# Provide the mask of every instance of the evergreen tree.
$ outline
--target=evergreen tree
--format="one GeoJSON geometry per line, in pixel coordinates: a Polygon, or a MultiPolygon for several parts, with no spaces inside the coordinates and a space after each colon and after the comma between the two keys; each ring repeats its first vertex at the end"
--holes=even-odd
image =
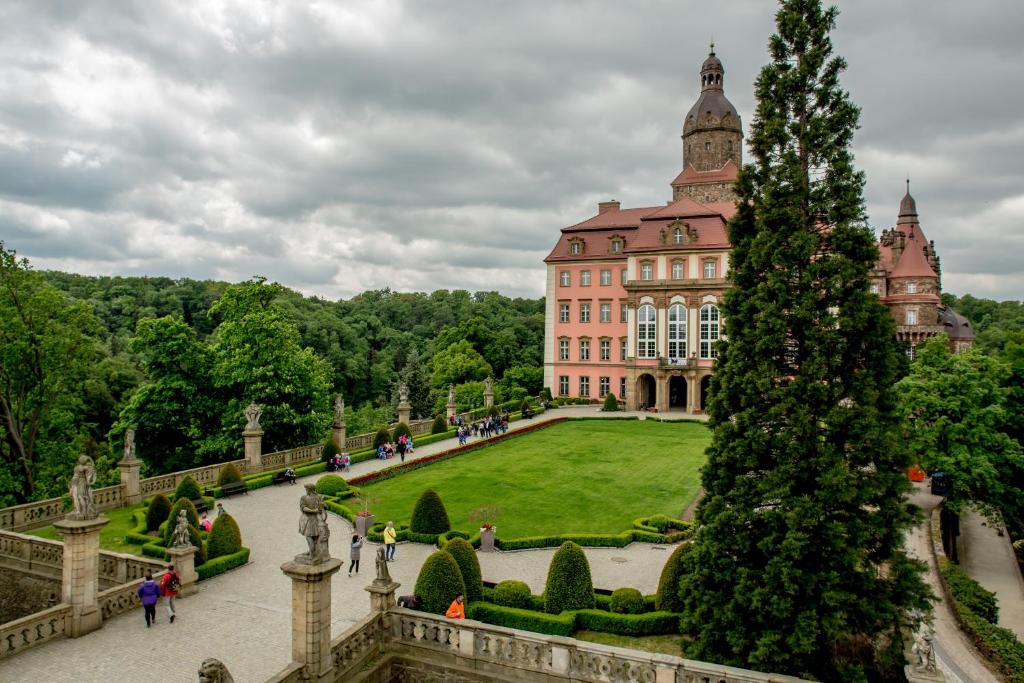
{"type": "Polygon", "coordinates": [[[732,289],[725,296],[723,311],[728,340],[720,342],[709,410],[714,436],[702,480],[707,494],[698,511],[699,531],[681,583],[684,628],[696,637],[686,650],[692,658],[835,681],[862,678],[861,663],[836,653],[855,651],[854,644],[891,636],[906,608],[926,606],[927,590],[918,576],[923,567],[902,552],[903,536],[914,519],[905,504],[907,456],[894,439],[898,422],[893,389],[897,365],[893,325],[887,311],[868,290],[867,275],[879,253],[866,222],[862,197],[863,175],[854,169],[850,145],[860,114],[838,83],[846,62],[832,54],[830,35],[838,10],[824,10],[818,0],[782,0],[776,16],[778,32],[769,43],[771,62],[762,69],[756,85],[758,104],[749,142],[753,158],[737,179],[738,211],[730,224],[732,289]]]}

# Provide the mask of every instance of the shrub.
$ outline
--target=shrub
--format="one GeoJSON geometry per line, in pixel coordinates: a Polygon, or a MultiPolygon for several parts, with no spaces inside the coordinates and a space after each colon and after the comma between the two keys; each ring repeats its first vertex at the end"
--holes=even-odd
{"type": "Polygon", "coordinates": [[[384,444],[390,442],[390,431],[385,427],[381,427],[374,436],[373,443],[373,448],[375,449],[384,444]]]}
{"type": "Polygon", "coordinates": [[[435,491],[428,489],[423,492],[417,501],[413,511],[410,526],[411,531],[423,534],[441,534],[451,530],[450,522],[445,508],[439,496],[435,491]]]}
{"type": "Polygon", "coordinates": [[[333,474],[328,474],[320,478],[316,484],[316,492],[322,495],[334,497],[348,490],[348,484],[341,476],[333,474]]]}
{"type": "Polygon", "coordinates": [[[519,407],[520,412],[524,412],[531,408],[529,398],[524,398],[521,403],[520,408],[519,407]]]}
{"type": "Polygon", "coordinates": [[[415,585],[414,594],[422,598],[421,609],[427,612],[438,614],[444,614],[455,597],[460,594],[465,594],[465,587],[458,564],[451,554],[445,551],[437,551],[428,557],[423,564],[415,585]]]}
{"type": "Polygon", "coordinates": [[[202,495],[202,491],[195,479],[188,475],[180,482],[173,495],[173,502],[183,498],[191,500],[199,499],[202,495]]]}
{"type": "Polygon", "coordinates": [[[203,580],[223,573],[229,570],[243,565],[248,562],[250,551],[248,548],[241,548],[238,552],[228,555],[210,559],[202,565],[196,568],[198,579],[203,580]]]}
{"type": "Polygon", "coordinates": [[[162,539],[164,547],[169,547],[173,539],[174,530],[180,510],[185,510],[187,519],[190,527],[194,526],[198,528],[198,514],[195,507],[188,498],[181,498],[174,503],[166,523],[162,539]]]}
{"type": "Polygon", "coordinates": [[[474,619],[495,625],[526,630],[551,635],[571,637],[575,630],[576,617],[573,613],[554,615],[546,614],[542,612],[507,607],[481,602],[470,604],[468,616],[474,619]]]}
{"type": "Polygon", "coordinates": [[[465,589],[465,602],[472,602],[480,600],[483,594],[483,586],[480,565],[473,547],[464,539],[456,537],[447,542],[444,548],[455,560],[458,565],[462,576],[465,589]]]}
{"type": "Polygon", "coordinates": [[[619,614],[597,610],[580,610],[575,613],[577,628],[629,636],[639,636],[673,634],[680,632],[680,622],[679,615],[666,612],[650,612],[642,614],[619,614]]]}
{"type": "Polygon", "coordinates": [[[1005,628],[992,624],[954,600],[953,606],[965,631],[984,656],[990,659],[1006,677],[1006,680],[1016,683],[1024,683],[1024,643],[1017,639],[1015,633],[1005,628]]]}
{"type": "Polygon", "coordinates": [[[522,581],[514,580],[506,580],[497,584],[493,591],[493,602],[497,605],[519,609],[532,609],[532,594],[528,585],[522,581]]]}
{"type": "Polygon", "coordinates": [[[552,393],[550,387],[543,387],[540,394],[541,401],[552,402],[552,393]]]}
{"type": "Polygon", "coordinates": [[[158,494],[154,496],[149,505],[146,514],[146,531],[153,531],[158,529],[160,525],[168,519],[171,511],[171,501],[163,494],[158,494]]]}
{"type": "Polygon", "coordinates": [[[226,484],[244,481],[243,477],[236,465],[232,463],[227,463],[219,472],[217,480],[217,486],[223,486],[226,484]]]}
{"type": "Polygon", "coordinates": [[[656,597],[656,609],[660,611],[677,612],[683,612],[683,603],[680,593],[680,582],[685,570],[685,564],[684,559],[691,546],[688,542],[677,547],[669,557],[662,571],[659,581],[656,597]]]}
{"type": "Polygon", "coordinates": [[[486,413],[487,417],[496,417],[499,415],[499,411],[497,407],[492,405],[487,408],[486,413]]]}
{"type": "Polygon", "coordinates": [[[563,544],[555,554],[551,561],[545,586],[545,611],[554,615],[566,610],[590,609],[594,607],[594,598],[592,580],[588,561],[581,547],[570,541],[563,544]]]}
{"type": "Polygon", "coordinates": [[[431,429],[431,434],[438,434],[445,433],[448,429],[448,425],[446,419],[441,415],[437,415],[434,419],[431,429]]]}
{"type": "Polygon", "coordinates": [[[616,397],[613,393],[609,392],[606,396],[603,404],[602,411],[609,412],[618,411],[618,402],[616,397]]]}
{"type": "Polygon", "coordinates": [[[644,599],[642,594],[637,589],[631,588],[620,588],[613,591],[611,596],[610,607],[611,612],[619,614],[641,614],[644,610],[644,599]]]}
{"type": "Polygon", "coordinates": [[[980,617],[994,624],[998,624],[998,605],[995,593],[988,591],[969,576],[959,567],[959,566],[944,560],[940,565],[940,570],[954,601],[970,610],[980,617]]]}
{"type": "Polygon", "coordinates": [[[408,438],[412,436],[411,431],[408,425],[404,422],[400,422],[394,428],[393,432],[392,441],[398,442],[399,436],[404,435],[408,438]]]}
{"type": "Polygon", "coordinates": [[[240,550],[242,546],[240,530],[236,522],[230,514],[225,513],[218,515],[212,526],[207,545],[207,558],[211,559],[234,554],[240,550]]]}

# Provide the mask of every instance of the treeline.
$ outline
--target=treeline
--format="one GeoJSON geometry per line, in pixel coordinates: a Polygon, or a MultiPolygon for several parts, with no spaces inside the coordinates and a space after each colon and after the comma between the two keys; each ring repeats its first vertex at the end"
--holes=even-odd
{"type": "Polygon", "coordinates": [[[977,298],[969,294],[959,297],[949,294],[942,294],[943,304],[951,307],[972,322],[976,335],[975,347],[980,351],[987,354],[997,354],[1002,351],[1006,343],[1008,334],[1012,332],[1024,332],[1024,302],[1009,300],[1005,301],[977,298]]]}
{"type": "Polygon", "coordinates": [[[408,383],[414,418],[442,412],[449,383],[456,384],[460,409],[482,404],[483,378],[495,376],[499,402],[539,393],[542,381],[543,299],[509,298],[494,292],[438,291],[429,294],[370,291],[341,302],[309,297],[257,278],[240,284],[154,277],[93,277],[57,272],[39,272],[0,244],[0,506],[63,494],[74,458],[84,452],[96,461],[101,484],[116,482],[124,429],[137,428],[137,451],[150,475],[239,457],[244,407],[253,400],[263,407],[264,450],[275,450],[323,440],[330,426],[334,393],[344,395],[349,433],[368,431],[394,419],[398,383],[408,383]]]}

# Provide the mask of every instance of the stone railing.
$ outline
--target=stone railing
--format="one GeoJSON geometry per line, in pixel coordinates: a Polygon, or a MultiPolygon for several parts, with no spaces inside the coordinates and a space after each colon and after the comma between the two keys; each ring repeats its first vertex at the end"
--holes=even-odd
{"type": "Polygon", "coordinates": [[[157,560],[133,555],[101,550],[99,557],[99,580],[111,586],[117,586],[130,582],[135,582],[136,584],[144,578],[147,570],[156,574],[163,571],[165,563],[157,560]]]}
{"type": "MultiPolygon", "coordinates": [[[[129,581],[100,592],[97,596],[97,601],[104,621],[119,615],[133,610],[141,606],[138,590],[144,578],[144,573],[142,578],[129,581]]],[[[164,573],[162,564],[158,563],[160,571],[153,571],[154,578],[159,582],[164,573]]]]}
{"type": "MultiPolygon", "coordinates": [[[[156,494],[173,492],[186,476],[190,476],[202,487],[215,485],[219,474],[222,468],[229,463],[225,462],[187,470],[179,471],[140,480],[140,493],[144,499],[156,494]]],[[[249,474],[246,470],[246,459],[228,461],[237,466],[243,474],[249,474]]]]}
{"type": "Polygon", "coordinates": [[[0,566],[13,570],[52,579],[62,579],[63,546],[61,542],[30,536],[8,531],[0,531],[0,566]]]}
{"type": "Polygon", "coordinates": [[[0,626],[0,659],[11,656],[31,647],[56,639],[64,637],[67,621],[71,614],[72,609],[70,605],[62,603],[20,619],[8,622],[0,626]]]}
{"type": "MultiPolygon", "coordinates": [[[[68,511],[64,509],[65,500],[60,497],[44,500],[0,509],[0,529],[8,529],[14,531],[23,531],[47,526],[64,518],[68,511]]],[[[123,503],[123,493],[121,485],[107,487],[93,490],[94,502],[99,512],[121,507],[123,503]]]]}
{"type": "Polygon", "coordinates": [[[386,633],[383,624],[382,613],[374,612],[354,625],[332,641],[331,650],[335,680],[349,680],[354,673],[361,670],[366,663],[376,658],[383,653],[386,633]]]}
{"type": "Polygon", "coordinates": [[[301,464],[318,460],[321,456],[323,448],[323,444],[315,444],[296,448],[262,455],[263,470],[275,469],[291,465],[301,464]]]}
{"type": "Polygon", "coordinates": [[[345,443],[345,450],[351,451],[369,447],[372,445],[375,432],[346,438],[345,443]]]}

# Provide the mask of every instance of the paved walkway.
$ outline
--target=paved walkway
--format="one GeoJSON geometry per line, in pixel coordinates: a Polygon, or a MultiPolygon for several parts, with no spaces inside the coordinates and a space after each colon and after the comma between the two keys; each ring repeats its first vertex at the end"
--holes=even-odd
{"type": "MultiPolygon", "coordinates": [[[[26,681],[76,682],[149,681],[193,683],[201,660],[211,656],[223,660],[237,681],[261,682],[283,668],[290,660],[291,581],[280,571],[280,565],[306,549],[297,529],[300,485],[263,488],[247,495],[225,499],[225,508],[238,519],[245,544],[253,550],[248,565],[199,584],[199,593],[179,601],[177,621],[169,625],[161,605],[158,625],[146,630],[141,610],[113,618],[100,630],[81,638],[57,641],[0,662],[0,681],[11,683],[26,681]]],[[[633,544],[623,549],[586,549],[597,588],[635,587],[645,593],[654,592],[668,549],[647,544],[633,544]]],[[[373,578],[375,546],[364,547],[362,573],[349,579],[344,571],[334,577],[332,600],[332,634],[338,635],[369,611],[369,595],[363,590],[373,578]]],[[[526,581],[536,593],[542,590],[547,568],[555,548],[530,551],[479,554],[485,580],[497,581],[514,578],[526,581]]],[[[421,544],[402,543],[397,550],[397,561],[390,566],[394,578],[404,586],[398,593],[411,592],[420,567],[432,548],[421,544]]],[[[330,521],[334,554],[347,560],[346,541],[353,531],[346,521],[332,514],[330,521]]],[[[513,422],[512,430],[560,416],[604,415],[591,406],[553,410],[528,421],[513,422]]],[[[353,465],[351,477],[395,464],[374,460],[353,465]]],[[[418,448],[413,460],[454,446],[452,439],[418,448]]]]}
{"type": "Polygon", "coordinates": [[[1024,642],[1024,583],[1008,536],[992,526],[980,515],[973,511],[968,511],[963,515],[961,525],[961,538],[962,542],[961,567],[985,588],[996,593],[999,607],[999,625],[1012,631],[1024,642]]]}

